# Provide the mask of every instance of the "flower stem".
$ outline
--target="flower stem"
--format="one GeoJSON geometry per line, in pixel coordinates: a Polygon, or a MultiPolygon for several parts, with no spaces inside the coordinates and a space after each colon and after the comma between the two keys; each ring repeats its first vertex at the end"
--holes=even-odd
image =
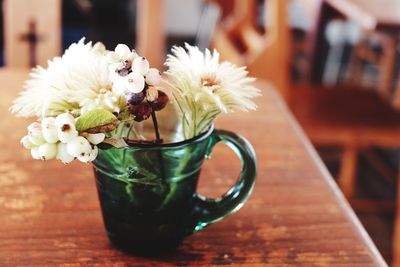
{"type": "MultiPolygon", "coordinates": [[[[164,166],[164,161],[161,152],[162,151],[158,151],[158,160],[159,160],[161,176],[163,185],[169,190],[169,185],[166,179],[165,167],[164,166]]],[[[151,115],[154,127],[156,138],[156,143],[159,144],[163,142],[161,138],[160,137],[159,128],[155,111],[153,110],[152,109],[151,115]]]]}
{"type": "Polygon", "coordinates": [[[156,138],[156,143],[162,143],[162,141],[160,137],[159,129],[156,115],[155,111],[153,110],[151,113],[151,115],[154,127],[156,138]]]}

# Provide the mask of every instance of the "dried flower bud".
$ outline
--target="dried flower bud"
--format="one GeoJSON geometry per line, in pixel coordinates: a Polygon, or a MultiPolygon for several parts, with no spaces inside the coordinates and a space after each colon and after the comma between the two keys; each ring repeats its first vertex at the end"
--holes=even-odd
{"type": "Polygon", "coordinates": [[[150,117],[152,110],[152,108],[149,103],[145,102],[140,103],[142,104],[137,105],[133,105],[129,107],[129,112],[135,116],[134,120],[138,122],[148,119],[150,117]]]}
{"type": "Polygon", "coordinates": [[[131,61],[127,59],[125,59],[123,63],[124,64],[124,68],[128,69],[130,71],[132,65],[132,61],[131,61]]]}
{"type": "Polygon", "coordinates": [[[158,91],[158,95],[157,99],[153,102],[151,102],[151,106],[154,111],[158,111],[163,109],[167,104],[169,100],[169,97],[163,92],[159,90],[158,91]]]}
{"type": "Polygon", "coordinates": [[[129,73],[129,69],[125,68],[121,68],[123,69],[117,69],[116,71],[118,74],[119,75],[123,77],[128,75],[129,73]]]}
{"type": "Polygon", "coordinates": [[[127,103],[131,105],[137,105],[141,103],[144,100],[145,96],[144,92],[142,91],[138,93],[131,93],[129,92],[125,95],[127,100],[127,103]]]}
{"type": "Polygon", "coordinates": [[[158,97],[158,90],[154,87],[150,86],[152,87],[149,87],[146,91],[146,99],[150,102],[154,102],[158,97]]]}

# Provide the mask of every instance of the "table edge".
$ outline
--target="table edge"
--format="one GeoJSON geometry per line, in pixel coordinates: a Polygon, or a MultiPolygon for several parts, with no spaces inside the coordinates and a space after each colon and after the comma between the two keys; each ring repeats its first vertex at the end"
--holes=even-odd
{"type": "Polygon", "coordinates": [[[346,217],[350,220],[356,231],[364,242],[371,255],[378,265],[386,267],[389,265],[385,261],[374,243],[348,202],[319,156],[311,142],[287,105],[279,94],[272,85],[267,82],[261,81],[257,83],[269,90],[265,90],[262,92],[270,94],[277,104],[278,108],[281,109],[284,114],[287,118],[292,128],[301,141],[305,149],[309,154],[317,166],[324,179],[337,201],[339,205],[344,212],[346,217]]]}

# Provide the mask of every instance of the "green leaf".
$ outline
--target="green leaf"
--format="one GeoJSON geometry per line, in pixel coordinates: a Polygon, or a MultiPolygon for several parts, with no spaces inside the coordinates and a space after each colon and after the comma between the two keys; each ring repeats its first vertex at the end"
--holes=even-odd
{"type": "Polygon", "coordinates": [[[77,119],[76,124],[76,129],[79,131],[85,131],[89,129],[105,125],[114,122],[118,121],[116,116],[109,111],[108,111],[104,109],[99,108],[92,110],[82,115],[77,119]]]}

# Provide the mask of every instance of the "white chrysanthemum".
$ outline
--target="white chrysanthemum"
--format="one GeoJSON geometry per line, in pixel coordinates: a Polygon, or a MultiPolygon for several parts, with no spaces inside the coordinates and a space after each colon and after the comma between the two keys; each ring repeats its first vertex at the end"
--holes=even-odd
{"type": "Polygon", "coordinates": [[[169,68],[166,73],[169,77],[169,81],[164,81],[169,88],[177,106],[182,116],[183,132],[186,138],[190,138],[200,133],[208,128],[218,114],[222,112],[226,113],[236,110],[255,110],[256,106],[251,99],[252,98],[260,95],[260,91],[252,85],[254,78],[249,77],[245,67],[239,67],[229,62],[219,62],[219,54],[215,49],[212,54],[208,49],[203,53],[196,47],[185,44],[186,50],[182,47],[173,47],[172,51],[172,55],[168,55],[165,65],[169,68]]]}
{"type": "Polygon", "coordinates": [[[113,92],[108,70],[109,60],[106,55],[105,47],[102,44],[98,43],[93,46],[91,42],[84,44],[84,38],[77,43],[72,44],[65,52],[62,57],[57,57],[48,62],[48,68],[38,67],[32,70],[31,74],[31,79],[25,83],[24,90],[14,102],[11,110],[18,115],[24,117],[30,117],[34,116],[43,117],[54,116],[66,112],[70,112],[80,116],[81,110],[85,112],[94,108],[104,108],[113,112],[118,112],[124,104],[123,97],[113,92]]]}

